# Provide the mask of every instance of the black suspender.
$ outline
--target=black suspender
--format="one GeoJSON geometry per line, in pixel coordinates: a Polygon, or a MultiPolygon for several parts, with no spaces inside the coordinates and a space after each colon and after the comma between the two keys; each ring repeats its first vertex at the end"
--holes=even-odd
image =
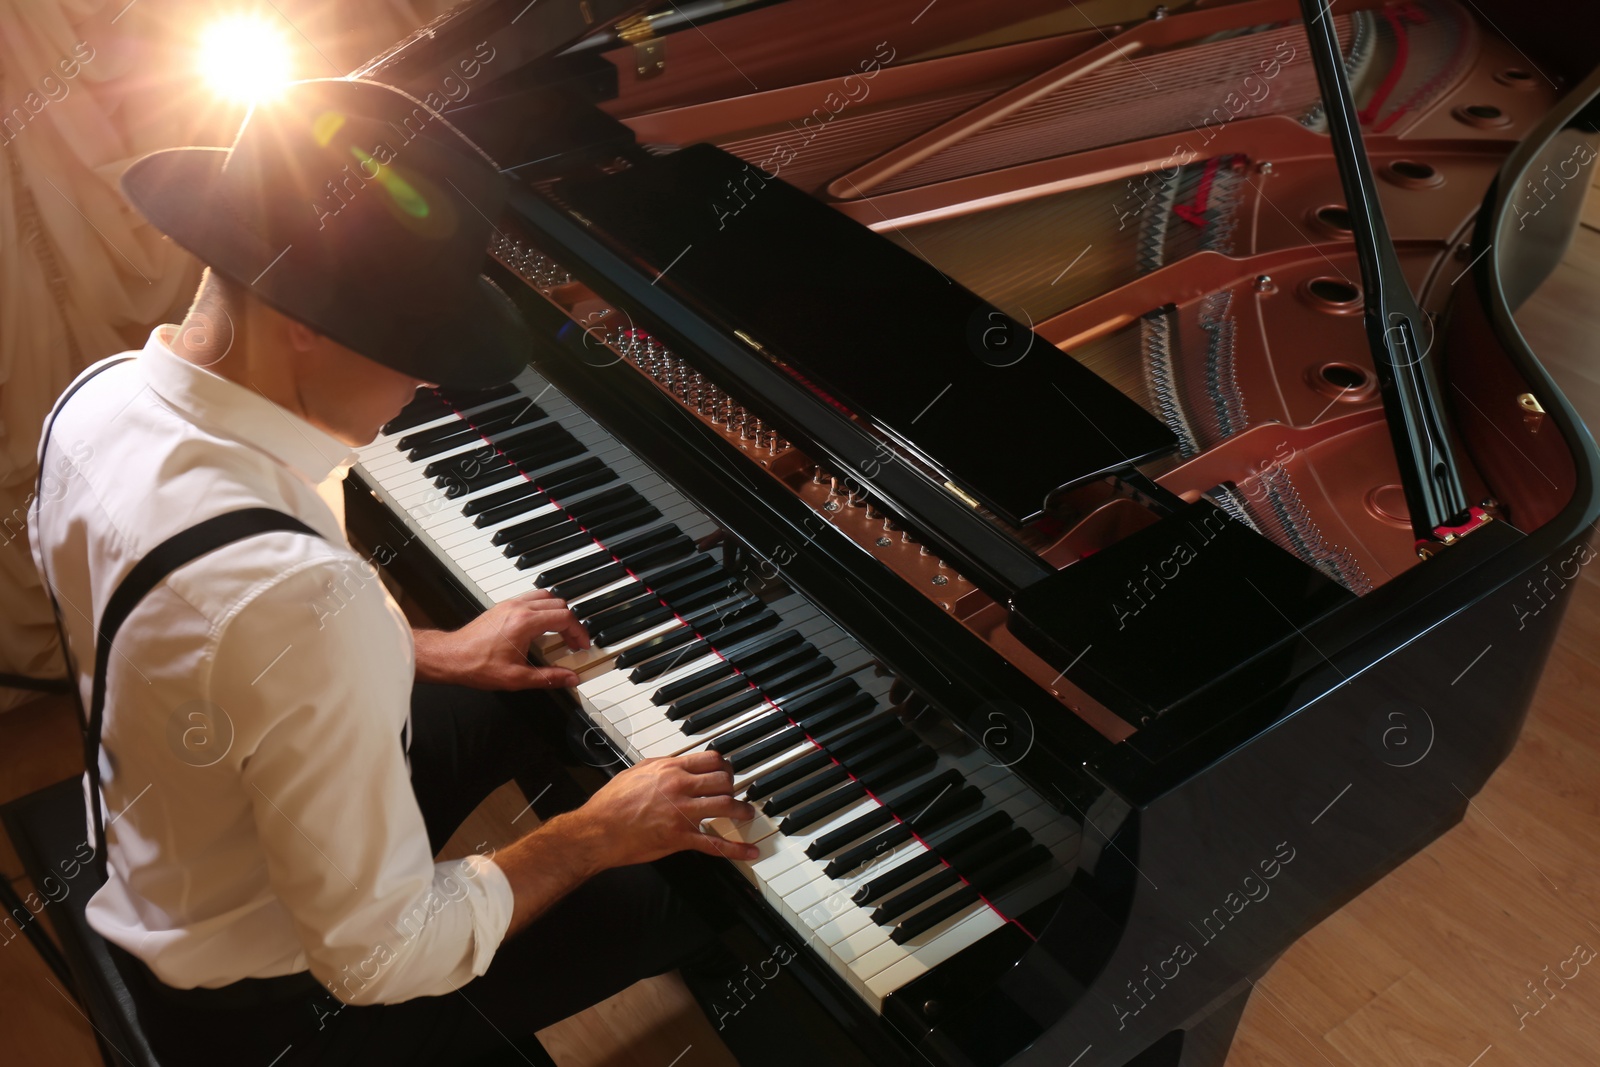
{"type": "MultiPolygon", "coordinates": [[[[96,630],[95,660],[89,709],[83,709],[75,667],[61,610],[48,575],[42,575],[52,606],[74,696],[79,702],[84,728],[84,758],[89,778],[95,850],[103,873],[106,862],[99,762],[108,668],[115,635],[139,602],[155,587],[182,566],[225,545],[264,533],[282,531],[322,536],[304,522],[268,507],[233,510],[203,521],[176,534],[156,546],[129,571],[108,600],[96,630]]],[[[42,491],[44,463],[57,413],[92,374],[81,379],[58,401],[49,418],[40,451],[40,487],[42,491]]],[[[42,508],[44,498],[36,492],[36,507],[42,508]]],[[[93,373],[98,373],[116,363],[107,362],[93,373]]],[[[48,555],[41,549],[41,562],[48,555]]]]}

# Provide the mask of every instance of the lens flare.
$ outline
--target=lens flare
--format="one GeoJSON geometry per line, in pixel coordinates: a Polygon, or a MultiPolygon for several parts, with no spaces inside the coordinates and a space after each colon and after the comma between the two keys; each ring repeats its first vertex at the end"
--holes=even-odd
{"type": "Polygon", "coordinates": [[[233,15],[221,18],[206,28],[200,36],[199,69],[206,81],[219,96],[236,103],[251,104],[270,98],[292,79],[290,48],[285,37],[272,23],[261,17],[248,15],[233,15]]]}

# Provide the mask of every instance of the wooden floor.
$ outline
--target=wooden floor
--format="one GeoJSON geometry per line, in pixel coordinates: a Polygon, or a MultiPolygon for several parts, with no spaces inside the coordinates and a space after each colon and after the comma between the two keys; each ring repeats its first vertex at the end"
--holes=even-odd
{"type": "MultiPolygon", "coordinates": [[[[1298,942],[1257,986],[1228,1060],[1228,1067],[1585,1067],[1600,1063],[1600,812],[1600,568],[1585,569],[1519,744],[1457,827],[1298,942]]],[[[720,1067],[734,1062],[675,977],[648,981],[540,1035],[561,1067],[720,1067]]],[[[1600,229],[1582,228],[1568,261],[1519,315],[1532,343],[1591,425],[1600,426],[1600,344],[1593,339],[1600,282],[1600,229]]],[[[0,946],[0,1063],[22,1067],[91,1067],[99,1062],[88,1023],[21,938],[0,946]]],[[[0,800],[11,799],[76,772],[78,747],[72,711],[59,701],[38,701],[0,717],[0,800]]],[[[513,785],[486,801],[454,843],[507,840],[523,801],[513,785]]],[[[28,892],[11,846],[0,834],[0,873],[28,892]]]]}

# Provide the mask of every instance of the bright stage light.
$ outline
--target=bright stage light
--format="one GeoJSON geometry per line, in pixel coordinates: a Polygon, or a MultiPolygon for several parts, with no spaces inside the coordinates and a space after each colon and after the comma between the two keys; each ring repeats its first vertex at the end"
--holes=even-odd
{"type": "Polygon", "coordinates": [[[246,15],[233,15],[219,19],[204,30],[200,38],[199,66],[203,76],[217,94],[231,101],[248,104],[269,98],[292,78],[290,49],[284,36],[274,25],[263,18],[246,15]]]}

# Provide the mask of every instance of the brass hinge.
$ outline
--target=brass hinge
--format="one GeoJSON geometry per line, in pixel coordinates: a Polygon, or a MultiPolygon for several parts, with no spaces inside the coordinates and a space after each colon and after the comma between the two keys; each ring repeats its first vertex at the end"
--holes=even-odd
{"type": "Polygon", "coordinates": [[[632,45],[633,57],[636,73],[642,79],[654,78],[664,72],[666,67],[665,40],[656,38],[654,26],[649,15],[633,15],[618,23],[616,29],[619,40],[632,45]]]}

